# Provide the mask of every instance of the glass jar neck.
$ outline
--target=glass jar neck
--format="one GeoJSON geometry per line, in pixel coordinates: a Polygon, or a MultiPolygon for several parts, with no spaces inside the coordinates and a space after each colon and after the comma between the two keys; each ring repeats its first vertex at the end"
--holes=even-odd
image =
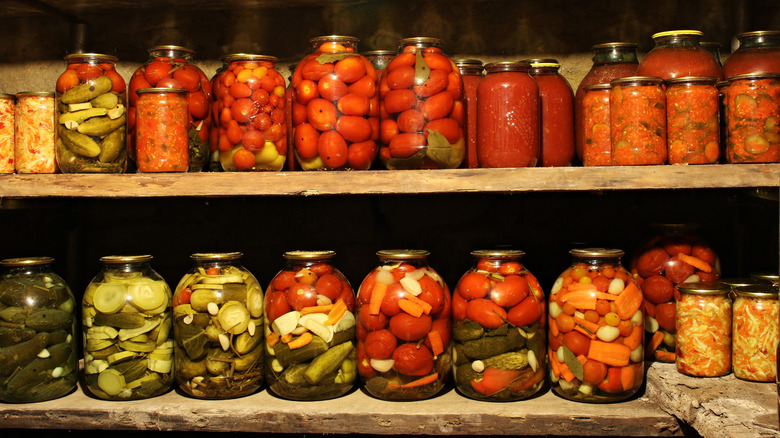
{"type": "Polygon", "coordinates": [[[39,274],[53,271],[51,263],[37,263],[35,264],[27,264],[19,265],[5,266],[6,275],[13,276],[26,276],[39,274]]]}
{"type": "Polygon", "coordinates": [[[313,52],[330,53],[335,53],[348,52],[357,53],[359,38],[348,36],[335,36],[326,36],[313,38],[309,41],[313,52]]]}
{"type": "Polygon", "coordinates": [[[381,265],[393,265],[408,264],[417,267],[427,266],[427,261],[428,251],[420,250],[381,250],[377,254],[381,265]]]}
{"type": "Polygon", "coordinates": [[[191,51],[180,49],[173,49],[170,48],[166,49],[154,49],[149,51],[151,59],[164,58],[170,58],[174,60],[183,60],[188,62],[192,60],[193,53],[191,51]]]}
{"type": "Polygon", "coordinates": [[[442,52],[443,41],[437,38],[421,37],[416,37],[414,38],[409,38],[400,40],[396,43],[399,49],[399,53],[415,53],[430,48],[437,52],[442,52]]]}
{"type": "Polygon", "coordinates": [[[620,46],[616,47],[607,47],[594,49],[593,63],[597,65],[603,64],[622,63],[638,63],[638,60],[635,46],[628,47],[624,46],[620,46]]]}
{"type": "Polygon", "coordinates": [[[654,38],[655,48],[676,47],[700,47],[700,41],[701,37],[700,35],[686,34],[676,34],[672,35],[668,35],[654,38]]]}
{"type": "Polygon", "coordinates": [[[775,48],[780,47],[780,32],[774,33],[761,34],[738,36],[739,43],[739,49],[764,48],[774,47],[775,48]]]}

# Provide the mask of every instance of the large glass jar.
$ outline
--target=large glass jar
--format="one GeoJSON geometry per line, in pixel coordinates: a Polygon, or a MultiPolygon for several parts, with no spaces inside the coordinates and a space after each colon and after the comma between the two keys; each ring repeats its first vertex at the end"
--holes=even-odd
{"type": "Polygon", "coordinates": [[[164,279],[151,268],[151,255],[101,257],[102,270],[91,281],[84,294],[82,305],[82,323],[84,338],[84,369],[86,388],[95,397],[107,400],[122,400],[145,399],[159,395],[170,389],[173,383],[174,340],[169,338],[172,330],[171,307],[172,298],[170,289],[164,279]]]}
{"type": "Polygon", "coordinates": [[[129,114],[128,122],[129,150],[131,159],[135,160],[135,112],[137,97],[136,90],[146,88],[177,88],[187,90],[186,97],[188,105],[188,119],[186,129],[188,136],[189,172],[197,172],[202,171],[209,157],[209,144],[212,121],[209,110],[212,96],[211,83],[203,71],[192,62],[194,51],[188,48],[174,45],[160,45],[148,50],[150,56],[147,62],[136,70],[130,79],[128,100],[129,114]]]}
{"type": "Polygon", "coordinates": [[[71,290],[62,278],[52,271],[53,258],[48,257],[6,259],[0,261],[3,271],[0,281],[0,401],[16,403],[36,402],[54,399],[65,395],[76,387],[78,372],[78,357],[75,337],[76,321],[76,304],[71,290]]]}
{"type": "Polygon", "coordinates": [[[62,173],[120,173],[125,171],[127,160],[126,137],[127,112],[126,107],[126,84],[115,68],[117,57],[91,53],[79,53],[66,56],[67,68],[57,79],[56,88],[58,123],[56,150],[57,161],[62,173]]]}
{"type": "Polygon", "coordinates": [[[777,122],[780,117],[780,74],[770,73],[760,73],[733,76],[729,78],[725,91],[724,117],[726,122],[725,137],[725,159],[730,163],[774,163],[780,161],[780,123],[777,122]]]}
{"type": "Polygon", "coordinates": [[[381,139],[380,158],[387,169],[458,168],[466,154],[466,106],[461,75],[456,65],[442,50],[443,40],[426,37],[415,37],[398,40],[399,53],[388,65],[380,81],[380,95],[381,139]]]}
{"type": "Polygon", "coordinates": [[[187,131],[187,109],[186,90],[173,88],[147,88],[135,90],[139,97],[136,103],[135,151],[136,155],[135,162],[138,172],[186,172],[189,167],[189,143],[187,131]]]}
{"type": "Polygon", "coordinates": [[[678,285],[677,289],[680,295],[676,303],[677,318],[676,327],[677,332],[676,343],[676,368],[680,373],[700,377],[716,377],[725,375],[731,372],[732,322],[732,304],[729,285],[718,282],[704,282],[700,283],[687,283],[678,285]]]}
{"type": "Polygon", "coordinates": [[[385,69],[397,52],[390,50],[375,50],[373,51],[365,52],[361,53],[373,66],[377,75],[377,81],[381,78],[381,74],[385,69]]]}
{"type": "Polygon", "coordinates": [[[450,321],[451,301],[449,290],[440,275],[427,264],[428,250],[381,250],[377,252],[379,259],[379,266],[370,272],[362,282],[358,292],[357,309],[358,371],[366,389],[371,396],[386,400],[420,400],[434,396],[443,388],[449,377],[451,369],[450,321]]]}
{"type": "Polygon", "coordinates": [[[469,398],[493,401],[520,400],[530,397],[541,388],[547,373],[545,299],[542,289],[537,280],[521,262],[525,252],[517,250],[480,250],[472,252],[474,263],[470,270],[462,276],[453,293],[452,303],[454,351],[453,356],[453,371],[458,391],[469,398]]]}
{"type": "Polygon", "coordinates": [[[15,169],[14,164],[14,125],[15,95],[0,93],[0,173],[14,173],[15,169]]]}
{"type": "Polygon", "coordinates": [[[585,134],[584,120],[586,115],[583,103],[585,87],[600,84],[608,84],[614,79],[622,77],[635,76],[638,63],[636,51],[637,44],[625,42],[609,42],[596,45],[592,47],[594,54],[592,67],[580,82],[575,94],[575,147],[577,155],[584,162],[583,150],[585,143],[584,132],[585,134]]]}
{"type": "Polygon", "coordinates": [[[666,163],[668,152],[667,147],[666,100],[661,78],[636,76],[616,79],[611,82],[610,107],[610,130],[612,145],[612,160],[614,165],[658,165],[666,163]]]}
{"type": "Polygon", "coordinates": [[[341,272],[333,266],[332,261],[335,256],[334,251],[291,251],[284,254],[286,265],[271,281],[265,298],[266,374],[269,389],[282,398],[296,400],[319,400],[335,398],[346,393],[352,388],[357,376],[357,352],[354,344],[356,333],[355,298],[351,285],[341,272]]]}
{"type": "Polygon", "coordinates": [[[574,95],[570,84],[559,72],[560,65],[556,59],[532,59],[527,60],[530,64],[529,73],[538,85],[541,108],[541,148],[539,165],[545,167],[558,167],[571,165],[575,155],[574,138],[574,95]]]}
{"type": "Polygon", "coordinates": [[[711,164],[718,163],[720,156],[720,140],[719,94],[716,85],[716,78],[698,77],[679,77],[666,80],[667,135],[669,164],[711,164]]]}
{"type": "Polygon", "coordinates": [[[40,173],[49,174],[58,172],[59,168],[57,164],[55,142],[56,133],[55,126],[55,93],[49,92],[24,92],[16,94],[16,102],[14,117],[14,161],[16,173],[40,173]]]}
{"type": "Polygon", "coordinates": [[[173,295],[175,376],[180,389],[190,396],[208,399],[228,399],[250,394],[260,388],[264,379],[263,366],[264,335],[263,324],[263,290],[254,275],[241,265],[240,258],[244,255],[239,252],[223,253],[196,253],[191,255],[194,265],[180,281],[173,295]]]}
{"type": "Polygon", "coordinates": [[[512,167],[535,167],[539,160],[541,144],[541,133],[540,124],[541,104],[538,87],[535,80],[528,74],[529,66],[528,62],[498,62],[485,65],[486,75],[480,82],[477,92],[478,107],[477,116],[477,128],[478,132],[477,149],[479,165],[483,168],[512,167]]]}
{"type": "Polygon", "coordinates": [[[580,155],[584,166],[612,166],[612,149],[610,125],[610,104],[611,84],[594,84],[583,88],[581,105],[582,121],[582,130],[580,134],[583,141],[583,145],[580,155]]]}
{"type": "Polygon", "coordinates": [[[466,106],[466,117],[467,121],[466,128],[467,140],[465,160],[460,167],[474,168],[478,168],[479,164],[477,154],[477,89],[483,75],[483,66],[482,61],[475,59],[455,59],[454,61],[460,72],[463,80],[466,106]]]}
{"type": "Polygon", "coordinates": [[[645,329],[648,340],[646,348],[647,358],[670,363],[675,361],[676,327],[675,291],[677,286],[684,283],[707,281],[717,281],[720,277],[720,261],[712,247],[705,241],[694,233],[694,226],[690,224],[659,224],[655,226],[654,235],[644,243],[635,251],[630,264],[630,271],[642,288],[645,300],[644,307],[646,315],[645,329]]]}
{"type": "Polygon", "coordinates": [[[548,354],[551,366],[551,379],[553,392],[560,396],[571,400],[595,403],[613,402],[623,400],[635,394],[644,381],[643,352],[644,317],[642,309],[643,297],[642,292],[633,277],[621,264],[622,249],[587,248],[589,249],[571,249],[572,265],[557,278],[552,287],[549,299],[549,342],[548,354]]]}
{"type": "Polygon", "coordinates": [[[739,42],[739,46],[726,60],[723,66],[723,73],[725,78],[741,74],[760,73],[780,73],[780,31],[777,30],[773,31],[754,31],[738,34],[736,37],[739,42]]]}
{"type": "Polygon", "coordinates": [[[379,105],[377,89],[377,75],[371,63],[357,52],[358,39],[354,37],[330,35],[310,39],[313,51],[297,65],[291,81],[293,92],[292,124],[295,154],[298,162],[303,170],[357,169],[362,170],[369,169],[377,154],[377,142],[379,138],[379,105]]]}
{"type": "Polygon", "coordinates": [[[695,30],[676,30],[656,33],[652,37],[655,44],[654,48],[642,58],[637,68],[636,75],[641,76],[656,76],[665,79],[687,76],[693,76],[714,77],[722,81],[723,77],[722,69],[713,55],[706,49],[699,44],[703,32],[695,30]]]}
{"type": "Polygon", "coordinates": [[[224,171],[278,171],[283,169],[287,154],[287,125],[284,77],[275,68],[277,58],[270,56],[246,54],[232,54],[225,57],[226,69],[215,79],[214,92],[214,114],[218,121],[219,134],[218,138],[219,160],[224,171]]]}
{"type": "Polygon", "coordinates": [[[768,283],[734,288],[735,293],[732,312],[732,365],[735,376],[741,379],[762,382],[774,382],[777,377],[777,354],[780,320],[780,305],[778,301],[778,288],[768,283]]]}

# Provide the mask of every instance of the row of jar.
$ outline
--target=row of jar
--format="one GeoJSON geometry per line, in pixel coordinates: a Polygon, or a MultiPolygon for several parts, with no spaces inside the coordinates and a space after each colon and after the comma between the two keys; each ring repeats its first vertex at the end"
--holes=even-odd
{"type": "MultiPolygon", "coordinates": [[[[82,302],[84,386],[94,396],[111,401],[153,397],[170,389],[175,379],[181,391],[193,397],[219,399],[250,395],[266,382],[269,389],[280,397],[298,400],[328,399],[346,393],[359,377],[369,394],[381,399],[420,400],[437,394],[452,374],[459,392],[468,397],[485,400],[520,400],[537,393],[549,374],[554,392],[564,398],[588,402],[620,401],[633,395],[643,383],[645,348],[645,329],[659,334],[660,312],[647,312],[641,286],[620,264],[621,250],[589,249],[571,251],[574,261],[552,285],[548,307],[539,281],[522,265],[522,250],[474,251],[474,264],[451,293],[439,274],[426,263],[427,250],[379,251],[380,265],[366,276],[355,294],[349,282],[332,264],[333,251],[284,253],[288,264],[272,280],[265,294],[255,277],[240,264],[241,253],[193,254],[195,266],[181,279],[173,294],[163,279],[150,268],[151,256],[102,257],[103,269],[87,287],[82,302]]],[[[3,260],[6,272],[0,282],[0,378],[0,400],[12,402],[38,401],[63,396],[76,384],[76,304],[65,282],[51,271],[49,258],[3,260]]],[[[721,316],[713,314],[708,300],[679,301],[677,361],[679,371],[693,375],[709,375],[702,362],[715,360],[707,346],[721,316]]],[[[735,329],[734,369],[774,368],[775,351],[753,347],[777,342],[777,292],[762,288],[762,307],[735,321],[757,327],[735,329]]],[[[709,283],[686,283],[685,291],[701,296],[709,283]]],[[[706,272],[707,262],[693,255],[690,261],[706,272]]]]}

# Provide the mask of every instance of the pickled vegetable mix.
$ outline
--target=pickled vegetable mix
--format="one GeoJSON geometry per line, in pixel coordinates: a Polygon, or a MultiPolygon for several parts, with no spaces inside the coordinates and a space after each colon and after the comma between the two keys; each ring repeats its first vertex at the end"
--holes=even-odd
{"type": "Polygon", "coordinates": [[[135,139],[136,165],[139,172],[186,172],[189,166],[188,137],[186,126],[188,118],[187,111],[188,105],[185,95],[187,90],[170,88],[147,88],[136,91],[139,96],[136,106],[136,128],[135,139]]]}
{"type": "Polygon", "coordinates": [[[668,160],[670,164],[709,164],[718,163],[720,156],[719,135],[719,100],[718,91],[715,84],[717,78],[687,77],[666,80],[668,160]]]}
{"type": "Polygon", "coordinates": [[[747,380],[763,382],[770,382],[775,381],[777,374],[777,353],[780,319],[777,289],[769,286],[754,285],[735,288],[736,296],[733,304],[732,347],[732,354],[733,370],[736,377],[747,380]]]}
{"type": "Polygon", "coordinates": [[[780,161],[780,74],[748,74],[729,77],[725,95],[726,143],[726,157],[728,162],[733,163],[756,162],[760,163],[780,161]]]}
{"type": "Polygon", "coordinates": [[[676,303],[677,314],[676,367],[680,373],[702,377],[714,377],[726,375],[731,372],[732,316],[732,303],[728,295],[729,287],[721,283],[688,283],[677,287],[681,295],[676,303]]]}
{"type": "Polygon", "coordinates": [[[614,165],[659,165],[667,162],[666,101],[660,78],[637,76],[617,79],[611,81],[612,89],[610,99],[610,128],[612,144],[612,161],[614,165]]]}
{"type": "Polygon", "coordinates": [[[581,99],[582,124],[584,132],[580,134],[583,141],[582,154],[583,166],[607,166],[612,165],[612,149],[610,125],[610,110],[609,103],[611,87],[609,84],[596,84],[584,87],[581,99]]]}
{"type": "Polygon", "coordinates": [[[14,122],[15,100],[14,95],[0,94],[0,173],[14,173],[15,169],[14,164],[14,122]]]}
{"type": "Polygon", "coordinates": [[[15,159],[15,168],[17,173],[54,173],[59,170],[55,156],[55,132],[54,128],[55,112],[55,101],[53,93],[42,92],[17,93],[17,103],[15,109],[15,137],[14,141],[15,159]]]}

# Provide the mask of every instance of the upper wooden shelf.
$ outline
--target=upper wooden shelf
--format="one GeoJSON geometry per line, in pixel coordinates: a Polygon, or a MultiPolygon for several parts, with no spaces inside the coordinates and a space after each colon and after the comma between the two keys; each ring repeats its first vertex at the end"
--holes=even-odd
{"type": "Polygon", "coordinates": [[[97,198],[278,196],[467,193],[493,193],[621,190],[727,188],[780,187],[780,164],[744,164],[737,165],[598,167],[424,170],[393,171],[293,172],[210,173],[178,174],[12,174],[0,176],[0,198],[78,197],[97,198]]]}

